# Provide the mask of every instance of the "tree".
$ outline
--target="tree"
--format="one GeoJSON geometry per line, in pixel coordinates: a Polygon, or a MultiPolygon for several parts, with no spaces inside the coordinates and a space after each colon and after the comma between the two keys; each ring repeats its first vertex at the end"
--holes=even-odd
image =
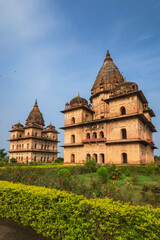
{"type": "Polygon", "coordinates": [[[6,161],[4,162],[8,161],[8,157],[6,151],[5,153],[5,149],[0,149],[0,161],[6,161]]]}

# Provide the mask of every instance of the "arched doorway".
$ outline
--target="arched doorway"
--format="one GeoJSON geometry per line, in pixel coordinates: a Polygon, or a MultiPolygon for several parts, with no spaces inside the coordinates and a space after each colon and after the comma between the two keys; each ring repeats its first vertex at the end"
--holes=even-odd
{"type": "Polygon", "coordinates": [[[127,164],[127,154],[126,153],[122,153],[122,162],[123,164],[127,164]]]}
{"type": "Polygon", "coordinates": [[[97,138],[97,133],[95,131],[92,136],[93,139],[97,138]]]}
{"type": "Polygon", "coordinates": [[[126,129],[121,129],[122,140],[123,139],[127,139],[127,134],[126,129]]]}
{"type": "Polygon", "coordinates": [[[104,164],[105,162],[105,156],[102,152],[100,155],[100,163],[104,164]]]}
{"type": "Polygon", "coordinates": [[[94,160],[97,162],[97,154],[95,152],[93,155],[94,160]]]}
{"type": "Polygon", "coordinates": [[[90,133],[87,133],[86,138],[86,139],[90,139],[90,133]]]}
{"type": "Polygon", "coordinates": [[[87,154],[86,157],[87,161],[91,156],[90,154],[87,154]]]}
{"type": "Polygon", "coordinates": [[[121,111],[121,115],[125,115],[126,114],[126,110],[124,106],[122,106],[120,110],[121,111]]]}
{"type": "Polygon", "coordinates": [[[104,138],[104,132],[102,130],[100,133],[100,138],[104,138]]]}
{"type": "Polygon", "coordinates": [[[71,122],[73,124],[75,124],[75,119],[76,118],[72,117],[71,122]]]}
{"type": "Polygon", "coordinates": [[[71,163],[75,163],[75,155],[73,154],[71,154],[71,163]]]}

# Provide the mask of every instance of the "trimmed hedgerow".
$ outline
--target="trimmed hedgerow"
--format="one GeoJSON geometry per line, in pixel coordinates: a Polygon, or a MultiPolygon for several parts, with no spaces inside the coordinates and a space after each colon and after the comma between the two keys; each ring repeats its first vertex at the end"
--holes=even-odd
{"type": "Polygon", "coordinates": [[[120,202],[116,202],[108,198],[87,200],[85,197],[66,192],[42,187],[28,186],[21,184],[16,184],[4,181],[0,181],[0,216],[4,218],[9,218],[21,223],[26,226],[31,226],[36,232],[58,240],[63,239],[67,240],[71,239],[97,239],[95,240],[104,239],[116,239],[120,240],[137,239],[141,240],[146,239],[159,240],[160,232],[160,208],[156,209],[150,206],[141,207],[139,206],[130,206],[128,203],[124,204],[120,202]]]}

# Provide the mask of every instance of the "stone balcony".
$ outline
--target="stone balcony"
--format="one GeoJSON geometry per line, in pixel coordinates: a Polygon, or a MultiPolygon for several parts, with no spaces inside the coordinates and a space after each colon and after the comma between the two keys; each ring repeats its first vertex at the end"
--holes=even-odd
{"type": "Polygon", "coordinates": [[[82,140],[83,143],[87,143],[98,142],[106,142],[106,138],[94,138],[90,139],[86,139],[82,140]]]}

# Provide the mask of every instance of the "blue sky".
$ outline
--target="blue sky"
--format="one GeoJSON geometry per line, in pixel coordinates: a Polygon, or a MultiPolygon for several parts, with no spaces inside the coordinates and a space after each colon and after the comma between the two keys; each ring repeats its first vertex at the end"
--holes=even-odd
{"type": "MultiPolygon", "coordinates": [[[[115,63],[127,81],[135,81],[144,93],[149,103],[149,105],[154,111],[157,117],[152,120],[159,132],[154,134],[154,141],[160,149],[160,109],[159,105],[160,91],[160,1],[156,0],[129,0],[82,0],[78,1],[64,0],[0,0],[0,84],[1,88],[0,101],[0,147],[9,150],[9,144],[10,132],[11,126],[20,120],[23,125],[34,104],[35,99],[37,98],[39,107],[44,117],[47,126],[50,122],[58,128],[64,125],[64,115],[59,111],[64,109],[66,101],[68,102],[80,92],[80,96],[90,99],[90,91],[105,57],[108,48],[115,63]]],[[[63,145],[63,132],[61,129],[59,139],[63,145]]],[[[63,150],[59,147],[60,155],[58,156],[63,156],[63,150]]],[[[160,155],[160,150],[156,150],[154,153],[160,155]]]]}

